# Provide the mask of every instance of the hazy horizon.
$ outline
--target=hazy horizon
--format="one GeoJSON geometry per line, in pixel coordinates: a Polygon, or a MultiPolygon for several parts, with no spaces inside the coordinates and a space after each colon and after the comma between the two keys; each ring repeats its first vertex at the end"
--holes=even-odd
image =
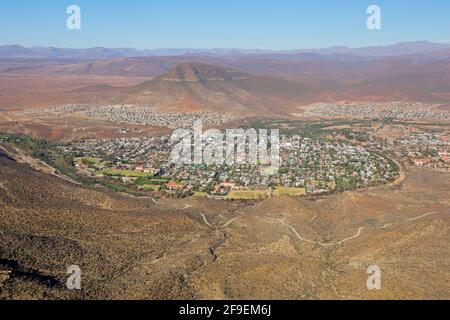
{"type": "Polygon", "coordinates": [[[29,1],[22,0],[3,4],[3,8],[0,14],[0,28],[5,31],[0,40],[1,45],[18,43],[26,47],[38,46],[76,49],[93,47],[149,49],[154,48],[168,49],[173,48],[236,48],[248,50],[272,50],[279,51],[342,46],[354,48],[373,46],[383,46],[395,43],[416,41],[445,42],[449,41],[449,23],[445,13],[450,12],[450,4],[445,1],[434,1],[433,7],[427,4],[401,0],[394,3],[384,0],[374,1],[348,1],[339,4],[328,0],[324,0],[313,3],[304,3],[289,0],[259,3],[252,1],[242,3],[235,1],[217,2],[211,3],[199,0],[187,3],[176,0],[160,2],[135,0],[126,2],[84,1],[62,1],[56,4],[52,1],[41,1],[39,6],[28,6],[29,1]],[[365,23],[368,17],[367,8],[375,4],[381,8],[382,30],[368,30],[365,23]],[[81,10],[81,30],[66,29],[67,9],[70,5],[78,5],[81,10]]]}
{"type": "Polygon", "coordinates": [[[7,47],[18,46],[29,49],[45,48],[49,48],[73,50],[84,50],[100,48],[107,49],[128,49],[142,51],[175,50],[193,50],[197,51],[206,50],[227,50],[231,51],[233,50],[250,51],[273,52],[289,52],[313,50],[322,50],[338,48],[355,49],[360,49],[396,46],[406,44],[419,44],[421,43],[426,44],[450,46],[450,41],[439,41],[418,40],[414,41],[403,41],[385,44],[386,45],[362,46],[355,46],[339,45],[320,47],[302,47],[287,49],[274,49],[252,48],[230,47],[158,47],[150,48],[122,47],[107,47],[103,46],[83,47],[62,47],[42,45],[37,45],[29,46],[19,43],[0,43],[0,47],[7,47]]]}

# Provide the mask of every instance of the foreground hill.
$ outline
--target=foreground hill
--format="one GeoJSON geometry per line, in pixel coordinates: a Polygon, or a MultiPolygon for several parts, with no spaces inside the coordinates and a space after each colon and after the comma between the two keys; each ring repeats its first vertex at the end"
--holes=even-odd
{"type": "Polygon", "coordinates": [[[311,201],[303,198],[271,198],[252,207],[205,199],[167,200],[156,201],[82,187],[52,175],[37,172],[0,152],[0,299],[232,299],[449,299],[450,255],[448,241],[450,226],[450,174],[418,169],[411,170],[403,186],[352,192],[311,201]],[[376,264],[382,269],[382,288],[379,292],[366,290],[367,267],[376,264]],[[82,291],[66,290],[67,266],[78,265],[82,271],[82,291]]]}

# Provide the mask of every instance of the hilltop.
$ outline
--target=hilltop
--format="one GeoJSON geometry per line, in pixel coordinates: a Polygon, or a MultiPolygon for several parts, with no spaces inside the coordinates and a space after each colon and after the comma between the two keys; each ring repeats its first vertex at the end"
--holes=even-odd
{"type": "Polygon", "coordinates": [[[167,73],[127,89],[123,92],[124,98],[119,102],[131,104],[143,104],[151,106],[159,110],[190,111],[215,111],[254,114],[286,114],[295,107],[297,103],[308,96],[311,87],[298,82],[268,77],[257,76],[234,69],[210,64],[193,62],[176,64],[167,73]]]}

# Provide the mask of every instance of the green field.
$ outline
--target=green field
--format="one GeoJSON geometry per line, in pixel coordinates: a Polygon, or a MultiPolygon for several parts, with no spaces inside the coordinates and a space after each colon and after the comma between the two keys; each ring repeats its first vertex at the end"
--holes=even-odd
{"type": "Polygon", "coordinates": [[[202,198],[207,197],[208,194],[205,192],[194,192],[193,197],[195,197],[202,198]]]}
{"type": "Polygon", "coordinates": [[[98,158],[84,157],[82,158],[75,158],[74,161],[75,162],[79,164],[83,164],[89,166],[95,167],[97,169],[103,169],[106,165],[106,161],[103,161],[103,159],[98,158]]]}
{"type": "Polygon", "coordinates": [[[155,191],[153,192],[159,191],[161,186],[159,185],[144,185],[143,188],[149,191],[155,191]]]}
{"type": "Polygon", "coordinates": [[[232,191],[229,195],[225,197],[228,200],[252,200],[264,198],[268,196],[268,192],[265,190],[244,190],[240,191],[232,191]]]}
{"type": "Polygon", "coordinates": [[[306,194],[306,189],[304,188],[298,188],[280,187],[276,187],[276,188],[273,193],[276,196],[286,195],[295,196],[305,196],[306,194]]]}
{"type": "Polygon", "coordinates": [[[102,162],[103,160],[99,158],[85,157],[81,157],[83,158],[75,158],[75,161],[80,162],[78,161],[84,162],[82,161],[94,163],[96,164],[102,162]]]}
{"type": "Polygon", "coordinates": [[[153,175],[154,174],[150,173],[137,172],[129,170],[109,169],[104,169],[98,172],[100,173],[109,176],[128,177],[152,177],[153,175]]]}

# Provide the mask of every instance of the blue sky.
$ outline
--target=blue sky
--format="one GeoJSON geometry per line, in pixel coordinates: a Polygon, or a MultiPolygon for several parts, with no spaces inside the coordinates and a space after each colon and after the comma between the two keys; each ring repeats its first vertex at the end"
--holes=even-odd
{"type": "Polygon", "coordinates": [[[238,48],[285,49],[318,48],[342,45],[355,47],[390,44],[398,42],[423,40],[434,41],[450,41],[450,1],[446,0],[312,0],[308,1],[296,0],[132,0],[125,1],[119,0],[1,0],[0,5],[0,44],[17,44],[28,46],[36,45],[75,48],[101,46],[107,47],[164,48],[238,48]],[[366,8],[372,4],[380,5],[382,16],[382,31],[369,31],[366,27],[366,8]],[[69,31],[66,27],[66,8],[73,3],[81,7],[82,29],[78,31],[69,31]]]}

